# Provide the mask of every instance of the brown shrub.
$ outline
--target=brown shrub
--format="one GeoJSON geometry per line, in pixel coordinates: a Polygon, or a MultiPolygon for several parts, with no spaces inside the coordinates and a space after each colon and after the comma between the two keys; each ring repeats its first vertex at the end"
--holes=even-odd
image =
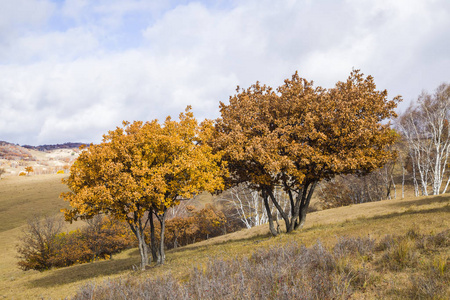
{"type": "Polygon", "coordinates": [[[88,222],[88,226],[68,233],[62,232],[63,222],[54,218],[46,218],[42,220],[35,216],[28,224],[27,228],[23,231],[22,242],[17,248],[19,256],[19,267],[25,270],[33,269],[41,271],[55,267],[64,267],[79,263],[89,262],[98,259],[102,259],[111,258],[112,255],[130,247],[134,245],[130,230],[122,223],[107,217],[97,217],[88,222]]]}
{"type": "Polygon", "coordinates": [[[154,279],[149,278],[141,279],[132,276],[124,279],[114,280],[107,280],[102,284],[95,286],[89,283],[80,289],[74,299],[201,299],[345,299],[349,297],[352,291],[349,282],[348,274],[336,272],[334,256],[319,243],[310,248],[294,244],[266,249],[258,249],[250,258],[225,260],[219,258],[211,259],[205,267],[201,266],[193,269],[190,273],[189,280],[183,283],[177,282],[172,275],[154,279]]]}

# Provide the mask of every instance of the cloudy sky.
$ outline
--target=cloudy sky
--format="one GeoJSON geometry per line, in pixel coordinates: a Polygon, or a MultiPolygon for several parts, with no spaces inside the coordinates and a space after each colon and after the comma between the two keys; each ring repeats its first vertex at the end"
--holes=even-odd
{"type": "Polygon", "coordinates": [[[276,87],[298,70],[301,76],[327,88],[347,78],[353,67],[374,76],[378,89],[388,89],[390,98],[399,94],[405,98],[400,111],[423,90],[433,91],[441,82],[450,82],[450,1],[446,0],[350,0],[346,1],[278,0],[194,1],[140,0],[0,0],[0,140],[21,144],[34,145],[69,142],[100,142],[103,134],[121,124],[122,120],[142,120],[163,119],[168,115],[176,116],[188,105],[192,105],[194,113],[199,119],[219,117],[218,101],[227,102],[237,86],[247,87],[257,81],[276,87]]]}

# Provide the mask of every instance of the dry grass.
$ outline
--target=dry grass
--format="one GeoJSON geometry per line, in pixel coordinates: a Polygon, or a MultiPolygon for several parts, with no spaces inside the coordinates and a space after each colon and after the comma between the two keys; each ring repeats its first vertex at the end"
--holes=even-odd
{"type": "MultiPolygon", "coordinates": [[[[0,250],[2,254],[0,269],[0,298],[29,299],[48,297],[59,299],[74,294],[80,286],[91,280],[100,282],[106,278],[112,278],[131,273],[137,276],[162,275],[170,274],[181,280],[186,279],[192,267],[205,264],[213,257],[231,258],[247,256],[253,253],[255,248],[266,247],[294,242],[311,246],[319,239],[327,247],[335,244],[339,236],[362,237],[369,236],[378,240],[387,234],[406,234],[412,227],[424,233],[439,232],[450,227],[450,198],[448,195],[423,198],[410,198],[402,200],[390,200],[363,204],[316,212],[308,214],[305,228],[291,234],[283,234],[275,238],[269,237],[267,225],[215,238],[185,247],[172,250],[167,252],[167,264],[162,267],[152,267],[145,272],[133,272],[133,266],[138,264],[139,256],[137,249],[132,249],[115,256],[113,260],[96,262],[43,272],[31,271],[23,272],[16,267],[15,248],[20,231],[20,226],[25,223],[25,217],[21,213],[20,208],[26,209],[28,206],[25,202],[13,209],[4,204],[11,199],[6,199],[2,193],[0,197],[0,207],[6,207],[8,212],[0,211],[3,229],[0,233],[0,250]],[[9,220],[16,225],[4,225],[9,220]]],[[[62,178],[54,175],[51,180],[42,178],[42,183],[52,190],[56,198],[49,197],[51,193],[44,193],[46,188],[31,185],[32,177],[23,178],[23,182],[10,184],[24,191],[28,191],[32,208],[27,210],[28,215],[38,210],[45,212],[57,212],[65,203],[56,196],[60,194],[55,185],[62,178]],[[33,191],[41,191],[34,195],[33,191]]],[[[7,181],[1,181],[0,186],[1,191],[7,190],[2,184],[8,185],[7,181]]],[[[13,193],[13,189],[9,188],[9,196],[13,193]]]]}
{"type": "Polygon", "coordinates": [[[68,191],[67,186],[61,183],[61,179],[68,175],[54,174],[56,175],[22,176],[9,176],[5,177],[0,180],[0,232],[16,228],[25,224],[27,219],[36,214],[40,215],[55,214],[62,208],[67,206],[59,197],[60,193],[68,191]]]}
{"type": "MultiPolygon", "coordinates": [[[[34,215],[52,215],[59,214],[60,209],[68,205],[59,198],[60,192],[67,192],[67,187],[60,182],[66,175],[55,175],[23,176],[25,177],[13,176],[9,176],[5,177],[0,180],[0,276],[0,300],[2,297],[20,299],[30,297],[32,298],[38,295],[36,292],[28,293],[26,287],[28,282],[33,278],[39,277],[44,275],[38,272],[24,272],[19,270],[17,266],[16,249],[21,231],[28,219],[34,215]]],[[[79,222],[68,227],[70,229],[81,225],[79,222]]]]}

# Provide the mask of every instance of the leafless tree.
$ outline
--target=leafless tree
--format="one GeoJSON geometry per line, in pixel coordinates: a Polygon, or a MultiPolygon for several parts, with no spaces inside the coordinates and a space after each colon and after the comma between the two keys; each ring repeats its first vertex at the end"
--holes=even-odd
{"type": "Polygon", "coordinates": [[[54,237],[61,232],[65,222],[60,218],[54,217],[46,217],[42,219],[35,215],[33,218],[29,219],[26,227],[23,231],[20,239],[21,243],[17,246],[18,256],[20,260],[18,264],[24,270],[34,269],[42,271],[51,267],[50,258],[57,249],[58,245],[54,237]]]}
{"type": "MultiPolygon", "coordinates": [[[[423,195],[428,195],[428,188],[430,185],[433,195],[439,194],[442,188],[444,178],[447,174],[447,167],[450,151],[450,132],[449,128],[450,106],[450,84],[441,84],[433,95],[423,92],[418,98],[416,102],[412,103],[402,116],[399,118],[398,127],[400,131],[404,136],[408,144],[409,152],[413,162],[413,171],[414,175],[418,175],[423,195]]],[[[450,182],[449,176],[442,193],[445,193],[450,182]]]]}
{"type": "MultiPolygon", "coordinates": [[[[219,200],[223,205],[229,208],[227,211],[232,213],[234,217],[239,219],[244,224],[246,228],[250,228],[264,224],[268,222],[269,218],[265,209],[263,199],[259,192],[249,188],[247,184],[240,184],[240,185],[230,188],[219,200]]],[[[280,187],[276,187],[274,191],[275,196],[284,210],[288,213],[288,200],[287,196],[280,187]]],[[[271,211],[274,215],[276,220],[280,219],[281,217],[276,209],[272,205],[271,211]]]]}

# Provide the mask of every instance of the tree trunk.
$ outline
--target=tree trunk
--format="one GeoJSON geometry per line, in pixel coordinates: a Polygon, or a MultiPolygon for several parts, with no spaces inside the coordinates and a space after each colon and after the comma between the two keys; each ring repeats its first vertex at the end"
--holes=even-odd
{"type": "Polygon", "coordinates": [[[303,227],[305,222],[306,218],[307,211],[314,191],[317,184],[317,181],[316,181],[312,183],[309,189],[307,197],[303,203],[303,199],[302,201],[302,205],[300,207],[299,218],[299,222],[295,225],[294,229],[301,228],[303,227]]]}
{"type": "Polygon", "coordinates": [[[178,246],[178,244],[177,240],[178,236],[175,236],[175,238],[173,247],[175,250],[178,246]]]}
{"type": "Polygon", "coordinates": [[[158,247],[156,239],[154,221],[153,217],[153,213],[154,212],[150,211],[148,216],[150,225],[150,247],[152,255],[152,261],[154,262],[158,262],[158,247]]]}
{"type": "Polygon", "coordinates": [[[415,196],[418,197],[419,195],[419,189],[417,180],[416,175],[416,169],[414,161],[414,157],[412,161],[413,165],[413,180],[415,196]]]}
{"type": "MultiPolygon", "coordinates": [[[[300,212],[302,204],[305,200],[306,198],[306,194],[309,184],[308,182],[303,188],[302,191],[297,194],[296,200],[293,208],[291,208],[292,213],[291,218],[291,220],[289,226],[287,226],[286,232],[292,232],[296,227],[296,223],[298,227],[298,225],[300,221],[300,212]]],[[[291,200],[291,206],[293,202],[291,200]]]]}
{"type": "Polygon", "coordinates": [[[405,168],[403,164],[402,166],[402,199],[404,199],[405,195],[405,168]]]}
{"type": "Polygon", "coordinates": [[[443,194],[445,194],[448,188],[450,181],[450,175],[447,181],[444,189],[442,193],[443,194]]]}
{"type": "Polygon", "coordinates": [[[284,220],[286,225],[286,229],[290,228],[290,222],[289,217],[286,213],[282,208],[276,199],[273,193],[273,190],[269,189],[267,189],[266,193],[271,199],[273,203],[284,220]]]}
{"type": "Polygon", "coordinates": [[[140,268],[141,270],[145,270],[145,269],[148,264],[148,251],[144,236],[144,229],[142,226],[141,222],[136,220],[135,216],[135,220],[134,224],[133,224],[129,222],[129,225],[132,231],[135,235],[138,240],[138,246],[141,259],[140,264],[140,268]]]}
{"type": "Polygon", "coordinates": [[[396,199],[396,187],[394,179],[392,173],[391,176],[392,186],[394,190],[394,199],[396,199]]]}
{"type": "Polygon", "coordinates": [[[274,226],[273,222],[273,218],[269,204],[268,200],[268,196],[266,192],[264,191],[262,191],[262,197],[264,201],[264,205],[266,209],[268,218],[269,226],[270,231],[273,236],[277,236],[278,234],[278,233],[274,226]]]}
{"type": "MultiPolygon", "coordinates": [[[[148,254],[147,245],[144,238],[143,232],[138,234],[139,235],[138,239],[138,243],[141,259],[141,266],[140,264],[141,270],[145,270],[145,269],[148,264],[148,259],[149,261],[148,254]]],[[[139,231],[140,230],[136,231],[139,232],[139,231]]]]}
{"type": "Polygon", "coordinates": [[[165,260],[164,238],[165,228],[165,220],[167,209],[168,208],[164,208],[164,210],[162,214],[158,215],[157,216],[161,226],[160,238],[159,251],[159,255],[158,264],[160,265],[164,264],[165,260]]]}

